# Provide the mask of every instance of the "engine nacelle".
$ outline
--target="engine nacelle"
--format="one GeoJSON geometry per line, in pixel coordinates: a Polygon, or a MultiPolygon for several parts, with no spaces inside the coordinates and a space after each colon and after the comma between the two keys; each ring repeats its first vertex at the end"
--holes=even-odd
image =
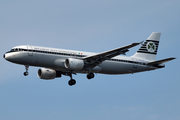
{"type": "Polygon", "coordinates": [[[49,79],[54,79],[56,76],[56,71],[52,69],[42,68],[38,70],[38,76],[40,79],[51,80],[49,79]]]}
{"type": "Polygon", "coordinates": [[[84,66],[84,61],[79,59],[67,58],[69,59],[66,59],[64,64],[65,68],[66,68],[70,70],[81,70],[84,66]]]}

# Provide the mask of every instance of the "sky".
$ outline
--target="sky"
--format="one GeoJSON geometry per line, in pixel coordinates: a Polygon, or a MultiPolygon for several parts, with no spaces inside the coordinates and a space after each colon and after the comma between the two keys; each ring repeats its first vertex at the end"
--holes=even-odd
{"type": "MultiPolygon", "coordinates": [[[[0,60],[1,65],[0,92],[0,119],[3,120],[57,120],[61,119],[66,120],[97,120],[101,119],[106,120],[163,120],[180,120],[180,83],[179,70],[180,66],[179,62],[180,54],[179,50],[180,20],[179,12],[180,10],[180,0],[153,0],[149,1],[139,0],[70,0],[63,1],[57,0],[18,0],[14,1],[0,0],[0,55],[2,56],[0,60]],[[152,32],[161,32],[160,44],[157,56],[157,60],[164,59],[170,57],[175,57],[176,59],[166,63],[166,67],[162,69],[134,74],[120,75],[108,75],[96,74],[94,79],[88,81],[85,74],[74,75],[73,78],[77,81],[76,85],[70,87],[68,84],[70,78],[66,76],[52,80],[40,80],[37,76],[38,67],[30,67],[28,76],[22,76],[25,70],[24,66],[11,63],[3,59],[3,54],[15,46],[22,45],[32,45],[93,52],[101,52],[124,46],[136,42],[140,42],[146,40],[152,32]]],[[[126,56],[131,56],[138,50],[140,46],[138,46],[129,50],[126,56]]]]}

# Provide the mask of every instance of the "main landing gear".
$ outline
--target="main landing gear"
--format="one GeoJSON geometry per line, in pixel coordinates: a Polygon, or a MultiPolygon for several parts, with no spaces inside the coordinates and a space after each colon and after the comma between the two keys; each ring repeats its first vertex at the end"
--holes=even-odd
{"type": "Polygon", "coordinates": [[[87,73],[87,78],[90,79],[94,78],[95,74],[94,76],[94,73],[89,73],[88,75],[87,73]]]}
{"type": "Polygon", "coordinates": [[[74,79],[70,79],[72,80],[69,80],[68,84],[71,86],[76,84],[76,81],[74,79]]]}
{"type": "Polygon", "coordinates": [[[71,79],[68,81],[68,84],[71,86],[76,84],[76,82],[72,77],[72,73],[71,73],[67,76],[70,76],[71,79]]]}
{"type": "Polygon", "coordinates": [[[24,72],[24,76],[26,76],[30,73],[28,73],[29,66],[27,65],[25,65],[26,72],[24,72]]]}
{"type": "MultiPolygon", "coordinates": [[[[65,74],[67,75],[71,78],[68,82],[69,85],[72,86],[76,84],[76,79],[75,81],[72,77],[72,73],[68,73],[70,74],[65,74]]],[[[94,78],[95,74],[94,76],[94,73],[89,73],[88,75],[87,73],[87,78],[90,79],[94,78]]]]}

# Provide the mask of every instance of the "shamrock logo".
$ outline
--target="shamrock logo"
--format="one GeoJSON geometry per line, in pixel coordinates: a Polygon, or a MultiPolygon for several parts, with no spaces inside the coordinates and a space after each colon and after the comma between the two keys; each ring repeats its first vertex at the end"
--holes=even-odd
{"type": "Polygon", "coordinates": [[[156,48],[156,46],[154,42],[148,42],[146,46],[147,50],[150,52],[155,52],[156,48]]]}

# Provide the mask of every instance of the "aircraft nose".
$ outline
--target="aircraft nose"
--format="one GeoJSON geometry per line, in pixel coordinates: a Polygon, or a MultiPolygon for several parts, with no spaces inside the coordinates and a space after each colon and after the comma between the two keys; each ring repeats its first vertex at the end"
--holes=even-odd
{"type": "Polygon", "coordinates": [[[5,58],[6,57],[4,53],[3,57],[5,58]]]}

